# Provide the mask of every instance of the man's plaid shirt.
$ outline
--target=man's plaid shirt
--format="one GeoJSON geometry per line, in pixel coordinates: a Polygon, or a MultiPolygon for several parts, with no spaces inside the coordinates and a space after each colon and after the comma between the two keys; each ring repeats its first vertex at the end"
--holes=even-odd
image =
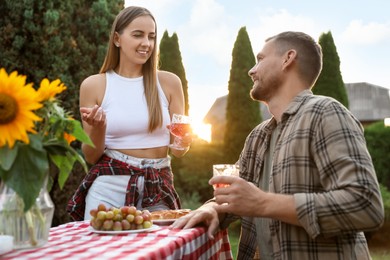
{"type": "MultiPolygon", "coordinates": [[[[307,89],[298,95],[283,114],[281,120],[282,128],[276,144],[273,160],[273,168],[269,181],[270,192],[293,195],[299,220],[302,227],[294,226],[275,220],[271,220],[270,228],[273,250],[273,259],[369,259],[369,253],[363,232],[378,229],[384,220],[384,213],[381,195],[372,161],[366,146],[363,130],[357,119],[344,107],[334,99],[314,95],[307,89]]],[[[271,134],[277,123],[273,118],[258,125],[248,136],[240,158],[240,177],[259,186],[265,152],[268,148],[271,134]]],[[[254,223],[255,219],[244,217],[242,221],[242,230],[239,247],[238,259],[253,259],[257,246],[256,229],[254,223]]],[[[229,215],[221,224],[222,228],[237,217],[229,215]]]]}

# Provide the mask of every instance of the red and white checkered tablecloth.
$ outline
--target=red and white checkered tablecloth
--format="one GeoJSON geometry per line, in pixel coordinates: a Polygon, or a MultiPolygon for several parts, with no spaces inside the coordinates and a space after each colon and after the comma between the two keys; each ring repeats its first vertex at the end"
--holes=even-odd
{"type": "Polygon", "coordinates": [[[58,259],[137,259],[141,260],[160,259],[232,259],[230,245],[227,230],[219,231],[215,236],[215,240],[209,240],[206,233],[206,229],[202,227],[187,229],[178,229],[172,230],[165,226],[161,226],[157,230],[148,232],[115,235],[97,234],[88,230],[89,222],[70,222],[51,229],[48,243],[42,247],[23,250],[14,250],[5,255],[1,255],[0,259],[18,259],[22,260],[33,259],[43,259],[45,260],[58,259]]]}

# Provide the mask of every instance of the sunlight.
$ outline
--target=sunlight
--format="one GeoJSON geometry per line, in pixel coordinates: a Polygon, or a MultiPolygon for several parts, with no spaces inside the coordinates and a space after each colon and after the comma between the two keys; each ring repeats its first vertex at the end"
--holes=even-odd
{"type": "Polygon", "coordinates": [[[201,121],[194,121],[193,119],[191,126],[192,124],[192,129],[194,133],[195,134],[200,138],[208,142],[211,142],[211,125],[209,124],[205,124],[201,121]]]}
{"type": "Polygon", "coordinates": [[[215,99],[211,97],[205,97],[202,93],[194,91],[190,91],[191,99],[189,111],[189,115],[191,118],[191,124],[193,132],[196,135],[200,138],[210,143],[211,141],[211,125],[203,122],[204,118],[215,99]]]}
{"type": "Polygon", "coordinates": [[[385,118],[384,120],[384,124],[386,127],[390,127],[390,118],[385,118]]]}

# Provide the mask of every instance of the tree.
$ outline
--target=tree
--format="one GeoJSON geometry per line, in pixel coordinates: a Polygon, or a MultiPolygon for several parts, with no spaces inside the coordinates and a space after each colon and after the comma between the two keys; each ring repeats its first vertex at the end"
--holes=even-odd
{"type": "Polygon", "coordinates": [[[334,41],[330,30],[328,33],[324,33],[320,36],[319,40],[319,44],[321,45],[323,53],[323,68],[321,73],[318,79],[313,88],[313,93],[315,94],[328,96],[334,98],[348,108],[349,105],[347,91],[343,81],[340,69],[340,61],[334,41]]]}
{"type": "Polygon", "coordinates": [[[185,114],[188,115],[189,108],[188,87],[188,83],[186,78],[185,71],[182,61],[181,53],[179,47],[178,37],[175,32],[170,38],[167,31],[165,31],[161,40],[160,45],[160,56],[159,54],[160,62],[160,69],[171,72],[177,75],[180,79],[182,83],[183,90],[185,102],[185,114]]]}
{"type": "MultiPolygon", "coordinates": [[[[92,74],[98,73],[103,61],[107,46],[111,25],[116,15],[123,7],[123,0],[83,0],[79,1],[65,0],[60,1],[56,0],[37,1],[31,0],[2,0],[0,4],[0,65],[9,73],[15,70],[19,73],[27,76],[27,82],[33,82],[37,88],[41,79],[46,77],[52,80],[59,78],[68,88],[60,98],[63,102],[63,106],[68,110],[73,112],[74,118],[79,118],[78,100],[79,86],[82,80],[92,74]]],[[[57,184],[52,187],[51,194],[56,208],[52,225],[54,226],[67,222],[69,218],[65,211],[67,201],[72,195],[84,176],[81,166],[77,164],[62,191],[57,184]]],[[[56,183],[57,174],[54,170],[51,175],[56,183]]],[[[81,144],[75,143],[76,149],[81,144]]]]}
{"type": "Polygon", "coordinates": [[[226,123],[224,141],[224,146],[225,158],[227,163],[233,163],[237,161],[240,153],[244,145],[245,139],[252,129],[261,121],[261,117],[258,103],[252,100],[249,93],[253,83],[248,75],[248,72],[255,63],[255,59],[248,34],[245,27],[243,27],[239,30],[232,53],[232,62],[228,87],[229,92],[228,96],[226,112],[226,123]]]}
{"type": "Polygon", "coordinates": [[[111,25],[116,15],[123,6],[123,1],[118,0],[112,1],[105,0],[93,1],[89,0],[79,1],[62,1],[52,0],[42,1],[26,0],[24,1],[0,1],[1,16],[0,21],[0,58],[1,62],[0,66],[5,68],[7,72],[16,70],[21,74],[27,75],[27,82],[33,82],[36,87],[42,78],[47,77],[51,80],[58,78],[65,83],[68,88],[61,97],[64,102],[64,107],[72,111],[75,117],[79,117],[78,106],[78,89],[82,80],[87,76],[98,72],[103,61],[106,49],[111,25]]]}
{"type": "Polygon", "coordinates": [[[390,127],[385,127],[383,120],[365,127],[364,133],[367,144],[368,149],[372,158],[375,169],[377,176],[379,182],[385,186],[390,190],[390,161],[388,156],[390,149],[390,127]]]}

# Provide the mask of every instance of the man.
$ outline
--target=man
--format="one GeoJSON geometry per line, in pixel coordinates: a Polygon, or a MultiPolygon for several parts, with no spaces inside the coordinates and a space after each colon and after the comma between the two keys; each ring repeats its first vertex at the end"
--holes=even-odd
{"type": "Polygon", "coordinates": [[[249,135],[239,159],[240,177],[218,176],[211,179],[209,184],[224,183],[231,185],[224,188],[219,188],[214,191],[214,199],[172,224],[172,228],[188,228],[201,223],[208,225],[208,235],[211,239],[218,227],[224,228],[240,216],[242,220],[242,230],[237,259],[252,259],[257,251],[262,259],[370,259],[369,252],[363,232],[379,229],[384,220],[384,212],[381,195],[372,162],[365,143],[363,129],[357,119],[344,107],[332,98],[313,95],[310,90],[319,76],[322,66],[322,49],[310,36],[300,32],[284,32],[266,40],[264,47],[257,56],[257,64],[248,72],[254,83],[251,93],[253,99],[266,103],[273,117],[257,126],[249,135]]]}

